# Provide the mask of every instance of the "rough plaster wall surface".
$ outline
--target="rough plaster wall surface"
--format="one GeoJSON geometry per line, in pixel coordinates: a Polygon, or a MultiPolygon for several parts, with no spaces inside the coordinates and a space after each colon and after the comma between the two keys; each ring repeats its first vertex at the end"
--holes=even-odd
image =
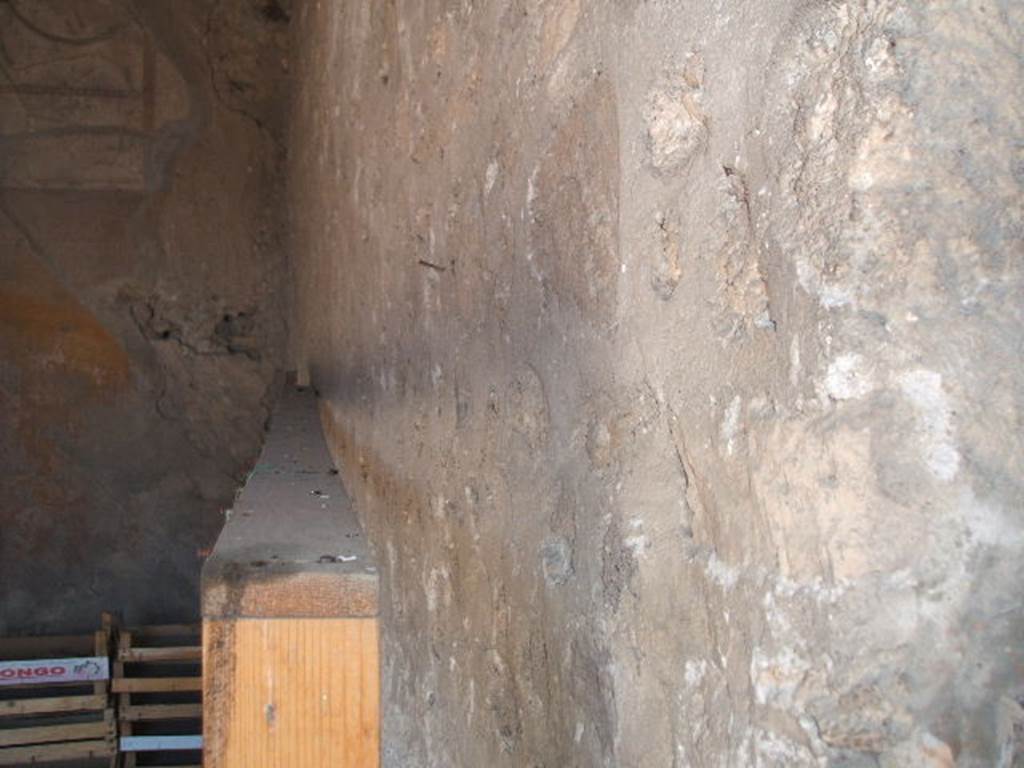
{"type": "Polygon", "coordinates": [[[280,102],[286,80],[287,24],[264,13],[271,4],[249,0],[158,2],[20,0],[0,4],[2,115],[0,122],[0,465],[0,634],[94,628],[101,610],[119,610],[129,622],[195,619],[201,550],[211,545],[237,486],[259,448],[269,410],[267,390],[282,362],[284,335],[281,288],[283,281],[280,102]]]}
{"type": "Polygon", "coordinates": [[[1024,6],[1012,1],[671,1],[354,2],[303,3],[295,19],[299,52],[290,169],[297,277],[296,353],[322,394],[330,442],[382,561],[385,583],[385,763],[392,766],[1020,766],[1024,667],[1024,571],[1021,167],[1024,6]]]}

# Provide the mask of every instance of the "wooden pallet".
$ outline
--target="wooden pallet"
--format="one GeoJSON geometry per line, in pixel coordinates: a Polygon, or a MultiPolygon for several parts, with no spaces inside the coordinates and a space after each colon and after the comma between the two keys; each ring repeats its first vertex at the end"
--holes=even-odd
{"type": "Polygon", "coordinates": [[[10,674],[1,679],[0,692],[0,766],[17,766],[74,761],[78,764],[95,761],[115,766],[117,757],[116,722],[108,693],[109,670],[107,664],[114,628],[111,617],[104,615],[102,629],[91,635],[0,639],[0,658],[4,663],[3,671],[10,674]],[[90,676],[91,680],[72,679],[90,676]]]}
{"type": "Polygon", "coordinates": [[[170,625],[122,630],[118,635],[111,687],[116,703],[121,765],[128,768],[145,765],[150,757],[161,754],[160,765],[198,766],[201,761],[202,706],[201,697],[202,688],[200,627],[196,625],[170,625]]]}
{"type": "Polygon", "coordinates": [[[119,634],[114,664],[112,691],[117,701],[121,764],[127,768],[144,765],[148,757],[157,754],[163,755],[162,765],[197,766],[201,759],[196,747],[201,747],[202,690],[200,628],[196,625],[167,625],[124,630],[119,634]]]}

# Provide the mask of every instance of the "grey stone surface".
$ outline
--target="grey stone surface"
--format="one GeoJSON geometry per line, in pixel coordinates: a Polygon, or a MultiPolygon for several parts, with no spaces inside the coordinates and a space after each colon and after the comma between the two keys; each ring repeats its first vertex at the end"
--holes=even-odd
{"type": "Polygon", "coordinates": [[[1005,766],[1017,764],[1024,675],[1022,433],[1022,6],[1014,1],[796,0],[389,2],[302,3],[293,18],[298,44],[290,148],[297,297],[294,352],[328,402],[328,437],[382,567],[387,766],[1005,766]]]}

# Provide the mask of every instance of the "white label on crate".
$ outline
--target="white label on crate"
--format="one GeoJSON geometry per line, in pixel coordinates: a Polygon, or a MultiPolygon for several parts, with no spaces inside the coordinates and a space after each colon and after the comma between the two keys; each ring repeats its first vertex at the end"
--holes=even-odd
{"type": "Polygon", "coordinates": [[[190,751],[195,751],[203,749],[203,737],[199,735],[194,736],[176,735],[159,735],[157,736],[133,736],[120,738],[120,751],[126,752],[190,751]]]}
{"type": "Polygon", "coordinates": [[[38,685],[60,683],[103,681],[109,679],[109,666],[107,657],[79,658],[18,661],[0,662],[0,686],[21,685],[38,685]]]}

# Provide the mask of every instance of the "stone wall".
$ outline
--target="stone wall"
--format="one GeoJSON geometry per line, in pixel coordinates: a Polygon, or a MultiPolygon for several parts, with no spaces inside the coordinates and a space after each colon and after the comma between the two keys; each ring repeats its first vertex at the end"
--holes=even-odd
{"type": "Polygon", "coordinates": [[[296,12],[298,51],[290,168],[298,293],[295,353],[320,391],[333,450],[379,553],[386,582],[385,737],[388,766],[1010,766],[1022,731],[1024,534],[1022,422],[1022,43],[1024,10],[1011,0],[760,2],[513,0],[474,3],[304,2],[296,12]]]}
{"type": "Polygon", "coordinates": [[[0,5],[0,373],[0,633],[93,629],[101,610],[119,610],[129,622],[195,619],[201,550],[211,545],[235,490],[257,453],[268,413],[267,390],[282,362],[284,335],[281,302],[285,275],[280,196],[288,15],[279,4],[253,0],[95,1],[10,0],[0,5]]]}

